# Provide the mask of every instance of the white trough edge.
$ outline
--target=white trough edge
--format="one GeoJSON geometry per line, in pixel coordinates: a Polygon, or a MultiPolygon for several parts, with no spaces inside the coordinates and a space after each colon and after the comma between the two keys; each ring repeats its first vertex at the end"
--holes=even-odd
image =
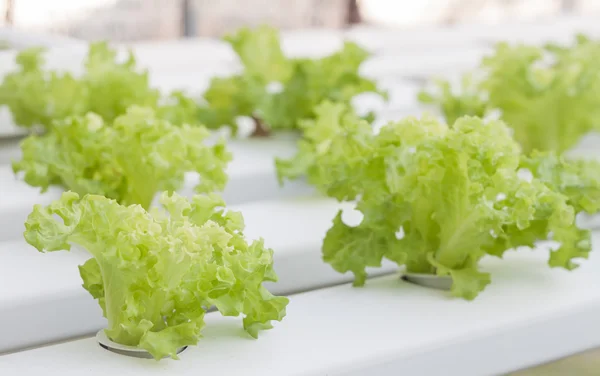
{"type": "MultiPolygon", "coordinates": [[[[0,319],[1,325],[0,353],[12,351],[92,334],[106,324],[97,302],[83,289],[77,266],[84,263],[90,256],[80,249],[42,254],[22,240],[0,243],[0,274],[3,282],[0,286],[0,319]]],[[[352,281],[352,274],[339,274],[321,260],[321,247],[323,238],[339,208],[350,208],[351,204],[341,204],[329,199],[307,197],[277,201],[266,201],[231,207],[242,212],[246,223],[246,236],[250,239],[265,238],[265,245],[275,250],[274,265],[280,282],[264,284],[274,293],[287,294],[352,281]]],[[[370,270],[372,276],[393,272],[398,268],[389,263],[382,268],[370,270]]]]}
{"type": "Polygon", "coordinates": [[[550,42],[568,43],[573,41],[574,35],[580,32],[589,34],[593,37],[598,37],[600,30],[596,17],[591,16],[573,15],[560,15],[534,20],[528,20],[505,21],[498,23],[462,22],[454,25],[430,25],[402,27],[390,25],[373,26],[369,25],[361,25],[353,27],[345,32],[345,37],[358,43],[378,54],[400,53],[404,52],[411,53],[433,50],[449,52],[467,47],[489,45],[501,41],[520,43],[540,44],[550,42]]]}
{"type": "Polygon", "coordinates": [[[0,40],[6,41],[13,48],[17,50],[40,46],[51,47],[64,47],[77,47],[85,44],[85,41],[70,37],[52,33],[48,33],[26,30],[28,31],[9,26],[0,26],[0,40]]]}
{"type": "Polygon", "coordinates": [[[588,35],[593,38],[598,38],[600,35],[600,26],[595,16],[571,15],[562,15],[554,17],[548,17],[536,20],[526,21],[500,22],[502,23],[484,25],[475,23],[458,25],[456,31],[463,33],[475,34],[480,41],[491,43],[501,42],[535,44],[541,45],[547,43],[572,43],[576,34],[583,33],[588,35]]]}
{"type": "Polygon", "coordinates": [[[171,374],[196,375],[200,369],[208,374],[277,376],[366,375],[390,376],[405,373],[425,376],[442,374],[470,376],[501,374],[548,361],[600,345],[600,326],[596,324],[600,311],[600,290],[594,287],[600,283],[599,258],[594,257],[575,272],[547,268],[547,251],[537,250],[532,252],[509,253],[504,260],[489,258],[483,261],[484,268],[492,272],[493,283],[473,302],[450,298],[443,292],[412,285],[392,276],[370,280],[363,289],[344,285],[292,296],[287,317],[272,330],[261,334],[258,340],[252,340],[242,332],[239,318],[225,318],[216,313],[207,314],[207,326],[197,347],[190,347],[180,355],[181,361],[166,360],[159,363],[117,355],[100,348],[94,337],[0,357],[0,368],[9,374],[36,373],[65,376],[121,374],[146,376],[171,374]]]}
{"type": "Polygon", "coordinates": [[[430,26],[403,28],[367,25],[359,25],[346,30],[344,35],[348,40],[353,41],[369,50],[376,55],[387,55],[392,54],[397,55],[406,54],[411,55],[418,53],[434,50],[450,52],[465,48],[480,46],[483,44],[477,34],[469,30],[461,32],[457,27],[448,26],[434,27],[430,26]]]}
{"type": "Polygon", "coordinates": [[[487,55],[492,51],[492,47],[469,47],[450,52],[433,50],[423,51],[418,53],[408,54],[399,53],[390,55],[375,56],[364,63],[360,69],[361,73],[369,77],[384,79],[389,79],[393,76],[401,77],[422,76],[434,76],[465,71],[477,67],[483,57],[487,55]]]}

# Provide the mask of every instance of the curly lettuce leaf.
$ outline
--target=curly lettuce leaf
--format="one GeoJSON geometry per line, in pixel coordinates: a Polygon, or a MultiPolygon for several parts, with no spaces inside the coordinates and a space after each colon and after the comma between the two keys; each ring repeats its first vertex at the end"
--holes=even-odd
{"type": "Polygon", "coordinates": [[[245,73],[260,80],[265,84],[273,81],[282,82],[287,81],[291,75],[292,69],[291,61],[285,56],[281,47],[279,33],[277,29],[266,25],[262,25],[253,29],[245,28],[241,28],[234,34],[225,36],[224,40],[229,43],[240,59],[244,67],[245,73]]]}
{"type": "Polygon", "coordinates": [[[303,133],[303,137],[298,143],[298,152],[291,158],[286,160],[277,157],[275,162],[278,178],[281,184],[286,179],[294,180],[306,175],[309,183],[321,189],[326,194],[340,200],[347,199],[352,199],[356,196],[356,192],[348,192],[346,187],[352,187],[354,179],[363,177],[350,173],[356,169],[375,171],[369,162],[369,156],[373,151],[371,141],[374,136],[372,128],[368,122],[360,120],[347,104],[325,101],[314,109],[316,119],[307,119],[299,123],[303,133]]]}
{"type": "Polygon", "coordinates": [[[199,105],[196,101],[181,91],[173,91],[170,95],[163,99],[156,111],[158,118],[165,120],[175,125],[189,124],[191,125],[198,124],[199,105]]]}
{"type": "Polygon", "coordinates": [[[225,126],[230,128],[233,134],[237,134],[237,118],[242,116],[253,117],[261,103],[268,94],[268,85],[272,83],[279,83],[286,82],[292,74],[293,64],[284,54],[281,48],[278,30],[269,26],[264,25],[254,29],[242,28],[235,33],[224,37],[224,41],[228,42],[239,58],[243,66],[243,73],[226,78],[216,77],[212,79],[208,89],[203,96],[205,104],[199,109],[199,120],[208,127],[213,129],[225,126]]]}
{"type": "Polygon", "coordinates": [[[84,70],[81,76],[75,77],[69,73],[61,73],[44,69],[44,50],[40,48],[24,50],[17,55],[18,70],[6,75],[0,87],[0,105],[7,105],[17,125],[28,127],[38,126],[44,129],[51,128],[55,120],[61,120],[70,116],[77,116],[92,112],[98,114],[105,121],[110,123],[126,112],[127,108],[134,105],[154,108],[164,118],[177,125],[184,123],[194,124],[198,122],[197,116],[198,106],[192,99],[179,92],[175,92],[168,97],[169,103],[162,105],[160,91],[151,87],[148,72],[137,67],[134,55],[130,51],[125,61],[120,61],[117,50],[113,49],[105,42],[90,43],[88,55],[84,63],[84,70]]]}
{"type": "Polygon", "coordinates": [[[68,73],[62,74],[55,72],[47,72],[43,69],[44,61],[44,48],[31,48],[18,53],[16,60],[19,70],[6,74],[0,86],[0,105],[6,105],[11,112],[16,124],[25,127],[43,126],[48,128],[54,119],[60,119],[72,115],[82,114],[86,112],[88,104],[87,91],[75,77],[68,73]]]}
{"type": "Polygon", "coordinates": [[[90,193],[105,196],[126,205],[139,204],[145,208],[149,207],[156,193],[160,191],[176,191],[183,184],[185,172],[195,171],[202,179],[196,189],[199,193],[223,189],[227,179],[224,169],[231,158],[222,141],[210,147],[204,144],[209,134],[205,128],[187,125],[175,126],[164,120],[159,119],[152,109],[133,106],[125,114],[116,118],[112,124],[106,124],[100,116],[91,113],[84,116],[72,117],[56,122],[50,132],[42,136],[31,135],[21,143],[22,159],[13,163],[14,173],[22,173],[27,184],[46,190],[52,185],[58,185],[82,195],[90,193]]]}
{"type": "Polygon", "coordinates": [[[213,77],[209,87],[203,96],[204,104],[199,106],[198,115],[198,120],[204,125],[211,129],[217,129],[223,127],[229,127],[233,134],[237,134],[238,127],[237,122],[238,117],[244,116],[249,117],[253,116],[255,110],[259,103],[266,94],[265,85],[249,77],[237,75],[225,78],[213,77]]]}
{"type": "Polygon", "coordinates": [[[289,299],[272,295],[261,283],[277,280],[273,267],[273,251],[265,247],[261,239],[248,244],[243,234],[244,224],[240,213],[226,211],[222,200],[217,195],[195,196],[190,201],[176,194],[162,194],[161,202],[166,211],[155,210],[147,213],[140,205],[125,206],[103,196],[87,195],[81,198],[75,192],[66,192],[60,199],[47,206],[36,205],[26,221],[24,235],[27,242],[42,252],[69,250],[72,245],[77,245],[88,251],[92,258],[79,268],[84,287],[100,304],[108,321],[107,336],[115,342],[144,349],[151,353],[157,360],[167,356],[177,359],[177,348],[197,344],[204,326],[204,314],[209,307],[214,306],[225,316],[243,316],[244,329],[255,339],[259,330],[269,328],[272,320],[282,321],[289,299]]]}
{"type": "Polygon", "coordinates": [[[504,44],[499,45],[495,55],[484,61],[484,68],[489,72],[489,76],[482,84],[483,89],[489,94],[490,107],[501,109],[503,120],[514,125],[515,137],[523,147],[524,152],[528,153],[534,150],[563,152],[575,146],[584,135],[595,129],[600,129],[597,119],[600,114],[600,68],[596,62],[600,57],[600,43],[589,43],[576,45],[566,53],[557,56],[541,49],[524,46],[511,47],[504,44]],[[548,67],[544,66],[544,59],[557,61],[548,67]]]}
{"type": "Polygon", "coordinates": [[[257,135],[279,130],[301,129],[300,123],[305,119],[314,119],[314,107],[324,101],[337,101],[349,104],[352,97],[365,92],[375,92],[386,98],[388,94],[378,89],[376,83],[360,75],[359,67],[369,56],[368,52],[354,43],[347,42],[340,51],[320,59],[292,59],[285,56],[282,51],[277,30],[266,26],[253,29],[242,28],[237,34],[224,38],[230,43],[242,62],[243,68],[242,73],[230,77],[213,79],[204,96],[205,104],[201,106],[199,119],[210,128],[232,127],[234,134],[237,130],[236,119],[241,116],[253,117],[258,128],[265,128],[260,132],[254,132],[257,135]]]}
{"type": "Polygon", "coordinates": [[[495,112],[513,128],[514,136],[526,154],[535,150],[561,153],[572,148],[589,132],[600,129],[600,124],[597,120],[600,115],[600,66],[596,63],[600,57],[600,43],[581,37],[570,47],[547,46],[543,47],[500,43],[492,55],[484,58],[479,69],[463,78],[463,88],[454,88],[446,81],[439,81],[437,93],[421,93],[419,99],[425,103],[432,103],[439,106],[449,122],[463,115],[487,115],[495,112]],[[475,75],[479,79],[471,80],[475,75]]]}
{"type": "Polygon", "coordinates": [[[368,131],[368,126],[350,118],[340,122],[340,107],[333,106],[321,118],[331,117],[328,137],[321,139],[324,145],[311,163],[322,171],[313,176],[313,182],[323,191],[340,200],[357,201],[356,209],[363,214],[362,222],[352,229],[337,217],[327,235],[323,247],[323,258],[340,272],[351,271],[356,275],[355,285],[365,284],[365,267],[378,265],[384,257],[406,267],[409,272],[450,275],[453,281],[452,295],[472,300],[491,282],[491,276],[479,269],[479,261],[487,255],[500,257],[507,250],[522,246],[534,247],[536,242],[551,239],[561,244],[550,255],[549,266],[571,269],[576,267],[575,259],[586,258],[591,248],[588,232],[575,226],[575,210],[568,197],[538,179],[528,181],[520,176],[521,158],[520,146],[512,139],[509,128],[501,121],[485,122],[477,117],[462,117],[450,127],[428,117],[421,119],[409,118],[383,127],[377,135],[368,131]]]}
{"type": "Polygon", "coordinates": [[[283,87],[282,91],[269,96],[257,110],[258,116],[273,129],[302,129],[300,122],[304,119],[311,119],[315,117],[314,108],[324,101],[340,102],[349,105],[352,98],[361,93],[374,92],[387,99],[387,93],[379,89],[374,81],[361,76],[359,72],[360,65],[369,57],[368,52],[353,42],[346,42],[341,50],[329,56],[319,59],[295,59],[294,72],[291,78],[283,87]]]}
{"type": "Polygon", "coordinates": [[[472,116],[483,117],[486,113],[487,102],[484,94],[477,85],[478,83],[471,74],[465,74],[461,77],[460,84],[455,87],[451,85],[449,81],[440,79],[434,80],[434,88],[429,91],[423,90],[418,93],[418,99],[421,103],[435,105],[439,105],[441,112],[448,124],[452,124],[459,118],[463,116],[472,116]]]}
{"type": "MultiPolygon", "coordinates": [[[[365,267],[380,267],[385,256],[402,265],[407,261],[407,256],[400,248],[400,243],[394,234],[399,224],[396,219],[387,218],[371,210],[373,216],[367,215],[362,223],[355,227],[349,226],[344,223],[342,217],[342,211],[339,211],[333,221],[333,225],[327,233],[323,243],[323,260],[331,265],[337,271],[341,273],[352,272],[355,277],[353,286],[362,286],[366,283],[367,275],[365,267]]],[[[388,212],[385,208],[377,207],[382,212],[388,212]]]]}
{"type": "Polygon", "coordinates": [[[160,95],[159,91],[151,87],[147,71],[139,71],[136,65],[135,56],[130,51],[127,58],[123,63],[118,61],[117,51],[111,49],[107,42],[98,42],[90,45],[89,53],[85,65],[86,71],[82,79],[82,84],[88,92],[89,97],[86,112],[93,112],[99,115],[106,121],[111,122],[117,117],[125,113],[130,106],[135,105],[156,108],[160,95]]]}
{"type": "Polygon", "coordinates": [[[538,179],[544,183],[553,190],[560,192],[569,198],[569,204],[575,209],[576,213],[583,212],[590,214],[597,213],[600,209],[600,162],[594,160],[565,158],[564,156],[559,156],[554,153],[547,153],[535,152],[528,156],[524,157],[521,163],[522,167],[527,169],[538,179]]]}

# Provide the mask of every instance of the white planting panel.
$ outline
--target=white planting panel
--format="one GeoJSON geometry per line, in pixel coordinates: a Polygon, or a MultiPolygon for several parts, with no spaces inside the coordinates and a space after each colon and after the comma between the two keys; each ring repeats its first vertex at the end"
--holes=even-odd
{"type": "Polygon", "coordinates": [[[370,280],[363,289],[344,285],[292,296],[287,317],[272,330],[261,334],[258,340],[253,340],[243,333],[239,318],[225,318],[216,313],[207,314],[207,326],[198,347],[190,347],[180,355],[181,361],[166,360],[158,363],[152,360],[137,359],[111,353],[99,347],[94,337],[0,357],[0,369],[11,374],[81,375],[104,376],[111,373],[131,376],[175,374],[183,376],[196,374],[281,376],[363,375],[392,376],[403,374],[424,376],[449,375],[473,376],[501,374],[600,345],[600,327],[596,324],[600,312],[600,290],[594,287],[600,283],[600,258],[595,257],[575,272],[547,268],[545,264],[548,252],[539,251],[508,254],[505,260],[484,259],[485,268],[493,273],[493,283],[473,302],[448,298],[445,293],[412,285],[392,276],[370,280]]]}
{"type": "Polygon", "coordinates": [[[395,29],[391,28],[370,26],[357,26],[347,30],[344,36],[348,39],[368,48],[371,52],[377,55],[387,55],[391,54],[400,55],[405,54],[410,56],[416,54],[433,50],[450,52],[472,47],[482,46],[486,43],[479,37],[478,33],[474,33],[469,30],[462,30],[456,27],[439,27],[435,28],[427,27],[411,28],[403,29],[399,28],[395,29]]]}
{"type": "Polygon", "coordinates": [[[382,79],[388,79],[393,77],[430,76],[441,75],[468,70],[476,67],[484,56],[493,50],[489,47],[468,47],[450,51],[441,51],[434,49],[414,53],[408,52],[404,53],[400,52],[372,57],[361,66],[361,72],[367,76],[382,79]]]}
{"type": "Polygon", "coordinates": [[[53,47],[60,46],[74,47],[83,45],[86,43],[81,40],[56,34],[49,34],[41,32],[24,31],[17,28],[6,26],[0,26],[0,40],[8,43],[11,48],[19,50],[22,49],[39,46],[53,47]]]}
{"type": "MultiPolygon", "coordinates": [[[[83,250],[74,248],[71,252],[58,252],[42,254],[22,240],[0,242],[0,275],[5,283],[0,283],[0,322],[5,323],[0,338],[0,353],[89,334],[102,327],[104,323],[98,304],[82,287],[77,266],[91,257],[83,250]]],[[[275,251],[275,269],[279,277],[279,282],[266,284],[270,290],[280,294],[287,294],[351,281],[353,277],[349,274],[339,274],[321,260],[321,247],[323,238],[339,208],[350,208],[349,204],[339,204],[333,200],[311,197],[305,197],[275,201],[266,201],[231,207],[242,212],[246,223],[246,236],[250,239],[264,238],[266,245],[275,251]]],[[[387,263],[384,268],[372,270],[372,276],[391,272],[397,268],[387,263]]]]}
{"type": "Polygon", "coordinates": [[[554,43],[571,43],[575,34],[580,33],[584,33],[593,38],[600,38],[600,23],[598,23],[597,17],[591,16],[578,16],[566,16],[545,18],[537,21],[523,22],[506,22],[491,25],[469,24],[461,25],[457,27],[458,32],[473,35],[477,35],[478,40],[493,43],[504,41],[515,43],[542,44],[551,42],[554,43]]]}

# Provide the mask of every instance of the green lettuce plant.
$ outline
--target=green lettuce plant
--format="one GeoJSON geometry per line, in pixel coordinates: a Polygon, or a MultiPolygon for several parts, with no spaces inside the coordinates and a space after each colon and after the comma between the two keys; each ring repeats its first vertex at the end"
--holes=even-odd
{"type": "Polygon", "coordinates": [[[201,336],[206,311],[213,306],[225,316],[243,316],[243,328],[256,339],[259,330],[272,328],[271,321],[284,319],[288,298],[274,296],[263,286],[263,282],[277,280],[273,267],[273,251],[265,247],[262,239],[249,243],[243,235],[244,224],[241,213],[224,210],[224,202],[216,195],[196,195],[190,201],[175,194],[162,194],[161,203],[165,210],[154,209],[150,213],[138,205],[125,206],[103,196],[87,195],[82,198],[74,192],[65,192],[60,199],[47,206],[36,205],[26,221],[25,240],[41,252],[68,250],[74,245],[85,249],[92,257],[79,268],[84,287],[99,303],[108,322],[105,334],[114,342],[147,350],[157,360],[167,356],[177,359],[177,348],[196,344],[201,336]]]}
{"type": "Polygon", "coordinates": [[[514,136],[527,155],[535,150],[562,153],[572,148],[587,134],[600,128],[600,66],[597,62],[600,58],[600,44],[580,35],[573,46],[565,47],[550,45],[543,47],[502,43],[498,44],[493,55],[484,58],[479,69],[464,76],[460,84],[455,86],[444,80],[438,80],[433,90],[420,92],[419,98],[422,102],[438,106],[449,124],[453,124],[456,119],[465,115],[485,116],[495,114],[511,126],[514,136]]]}
{"type": "MultiPolygon", "coordinates": [[[[276,158],[275,163],[277,176],[281,185],[286,180],[295,180],[306,177],[308,183],[318,187],[322,182],[323,172],[319,163],[322,156],[332,152],[330,148],[332,140],[346,132],[347,127],[360,123],[362,119],[356,114],[348,104],[337,102],[324,101],[314,108],[315,119],[305,119],[297,123],[304,136],[298,141],[298,152],[290,159],[276,158]]],[[[335,178],[345,179],[349,177],[336,174],[335,178]]],[[[329,155],[330,159],[338,156],[329,155]]],[[[341,179],[339,184],[344,184],[341,179]]]]}
{"type": "Polygon", "coordinates": [[[110,123],[104,121],[101,116],[91,113],[81,116],[72,116],[53,123],[50,131],[42,135],[31,135],[21,143],[22,159],[13,163],[14,173],[22,174],[26,183],[45,191],[51,186],[57,185],[82,195],[89,194],[103,195],[125,205],[138,204],[148,209],[157,192],[177,190],[183,185],[185,172],[197,172],[200,176],[200,183],[195,189],[199,192],[210,192],[223,189],[227,180],[225,169],[231,157],[222,140],[211,146],[205,144],[209,131],[203,127],[187,125],[176,126],[160,118],[153,109],[134,106],[110,123]]]}
{"type": "Polygon", "coordinates": [[[44,48],[32,48],[20,52],[16,57],[17,70],[6,75],[0,85],[0,105],[6,105],[10,110],[16,124],[25,127],[37,127],[43,130],[50,128],[55,120],[60,120],[72,116],[84,115],[90,112],[96,113],[105,121],[110,123],[119,116],[124,114],[129,107],[134,105],[154,108],[162,116],[178,125],[184,123],[196,123],[198,107],[196,103],[179,91],[163,98],[158,90],[151,87],[148,72],[137,67],[135,57],[131,51],[125,61],[119,61],[117,51],[104,42],[90,43],[88,55],[84,63],[84,69],[81,75],[45,69],[44,48]]]}
{"type": "MultiPolygon", "coordinates": [[[[339,272],[353,272],[356,286],[366,283],[366,268],[380,266],[384,257],[403,266],[410,272],[450,276],[452,280],[452,295],[470,300],[474,298],[491,282],[491,276],[479,268],[480,260],[487,255],[501,257],[508,250],[535,246],[538,241],[553,240],[559,245],[550,252],[549,266],[576,269],[575,259],[586,258],[591,248],[589,231],[578,228],[575,222],[575,212],[600,204],[594,187],[592,196],[581,192],[568,197],[568,187],[555,184],[549,173],[535,170],[546,179],[528,178],[523,173],[524,166],[544,168],[538,159],[525,162],[519,146],[513,139],[509,128],[501,121],[484,121],[476,117],[461,117],[450,127],[432,118],[410,118],[387,124],[376,135],[368,122],[358,119],[338,104],[327,104],[320,108],[319,126],[306,131],[309,140],[290,163],[302,163],[304,155],[310,155],[309,180],[325,194],[338,200],[356,202],[356,209],[362,213],[364,219],[355,227],[344,223],[341,212],[336,216],[323,244],[323,259],[339,272]]],[[[552,173],[566,174],[573,168],[576,175],[584,171],[564,165],[562,170],[548,167],[552,173]]]]}
{"type": "Polygon", "coordinates": [[[386,94],[378,89],[376,83],[360,75],[359,68],[370,54],[354,43],[346,42],[340,51],[319,59],[302,59],[286,57],[282,50],[279,35],[276,29],[266,26],[262,26],[254,29],[242,28],[235,34],[225,37],[238,56],[243,66],[242,72],[230,77],[214,78],[204,96],[204,103],[199,110],[201,122],[210,128],[229,127],[237,133],[237,118],[243,116],[254,118],[255,125],[254,136],[266,136],[272,131],[302,129],[299,125],[304,119],[311,119],[315,117],[313,109],[320,103],[326,100],[347,103],[356,95],[367,92],[375,92],[387,98],[386,94]]]}

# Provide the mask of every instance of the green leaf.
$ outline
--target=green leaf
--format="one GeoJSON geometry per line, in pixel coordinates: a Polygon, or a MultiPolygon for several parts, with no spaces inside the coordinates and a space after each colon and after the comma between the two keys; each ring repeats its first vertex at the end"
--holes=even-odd
{"type": "Polygon", "coordinates": [[[59,119],[72,115],[82,114],[86,112],[88,103],[88,93],[78,80],[68,73],[62,74],[55,72],[47,72],[43,70],[44,60],[42,48],[33,48],[19,52],[16,60],[19,70],[6,74],[0,86],[0,105],[6,105],[11,112],[16,124],[26,127],[40,126],[49,127],[54,119],[59,119]]]}
{"type": "Polygon", "coordinates": [[[197,102],[181,91],[176,91],[171,93],[157,109],[157,116],[161,119],[163,119],[175,125],[179,125],[186,124],[193,125],[198,123],[199,106],[197,102]]]}
{"type": "Polygon", "coordinates": [[[375,82],[359,75],[359,68],[369,55],[366,51],[354,43],[346,42],[341,50],[333,54],[320,59],[294,59],[294,71],[290,79],[284,84],[281,92],[274,93],[261,102],[256,113],[273,129],[289,129],[302,128],[301,124],[304,119],[314,119],[316,115],[314,108],[324,101],[338,102],[349,105],[352,98],[359,94],[367,92],[376,92],[386,99],[388,94],[378,89],[375,82]]]}
{"type": "Polygon", "coordinates": [[[434,87],[428,91],[423,90],[419,92],[417,98],[421,103],[439,106],[442,113],[448,124],[452,124],[459,118],[463,116],[475,116],[482,117],[486,114],[487,106],[484,93],[479,89],[477,80],[470,74],[466,74],[462,76],[460,83],[457,87],[452,87],[448,81],[440,79],[434,81],[434,87]]]}
{"type": "Polygon", "coordinates": [[[291,72],[291,62],[284,54],[281,48],[279,33],[275,28],[265,25],[253,29],[245,28],[239,29],[235,34],[226,36],[224,40],[230,44],[242,62],[248,75],[258,78],[265,84],[274,81],[283,82],[289,79],[291,72]]]}
{"type": "Polygon", "coordinates": [[[575,211],[578,213],[583,211],[592,214],[600,211],[600,162],[595,160],[573,159],[574,158],[567,159],[552,153],[545,153],[535,152],[530,156],[524,157],[522,161],[522,166],[527,169],[536,177],[550,188],[563,194],[569,198],[569,204],[574,207],[575,211]]]}
{"type": "Polygon", "coordinates": [[[212,129],[216,129],[226,126],[232,128],[234,135],[237,131],[237,118],[243,116],[252,116],[261,99],[266,95],[265,86],[257,81],[246,76],[234,76],[226,78],[215,77],[211,79],[210,86],[204,94],[204,104],[200,106],[198,113],[198,118],[201,123],[212,129]]]}
{"type": "Polygon", "coordinates": [[[198,308],[198,313],[197,317],[189,317],[190,322],[185,322],[177,325],[168,327],[158,332],[150,331],[146,331],[140,340],[139,347],[145,349],[158,359],[157,354],[170,357],[174,359],[178,360],[177,349],[187,346],[196,345],[201,337],[199,333],[205,325],[203,318],[205,312],[198,308]]]}
{"type": "Polygon", "coordinates": [[[328,263],[338,272],[343,273],[350,271],[355,275],[354,286],[362,286],[366,283],[367,274],[365,270],[366,267],[380,267],[383,259],[392,243],[397,240],[393,237],[393,233],[377,232],[370,226],[364,225],[360,225],[356,227],[351,227],[343,223],[342,218],[342,213],[340,210],[333,221],[333,225],[326,235],[323,245],[323,260],[328,263]]]}
{"type": "Polygon", "coordinates": [[[132,105],[151,107],[157,106],[160,93],[155,89],[151,88],[147,71],[138,71],[134,56],[130,51],[128,59],[119,64],[117,57],[117,52],[109,47],[105,41],[91,44],[87,60],[85,64],[86,72],[81,82],[89,94],[88,105],[85,112],[94,112],[101,116],[104,120],[109,122],[121,115],[132,105]]]}
{"type": "Polygon", "coordinates": [[[45,130],[52,127],[54,121],[60,121],[71,116],[81,116],[93,111],[106,122],[111,123],[119,116],[123,115],[129,107],[136,105],[156,109],[159,115],[176,124],[188,123],[193,124],[198,122],[197,114],[198,110],[196,102],[180,92],[175,92],[166,99],[172,102],[163,105],[159,91],[151,87],[147,71],[139,69],[136,65],[135,58],[131,52],[125,60],[119,58],[117,50],[113,49],[105,42],[90,43],[88,55],[84,63],[84,71],[78,78],[68,73],[62,73],[45,69],[44,64],[44,50],[40,48],[27,49],[19,53],[16,59],[18,70],[7,74],[0,86],[0,105],[8,105],[16,124],[26,127],[40,127],[45,130]]]}
{"type": "Polygon", "coordinates": [[[305,135],[299,143],[297,155],[287,160],[276,159],[276,165],[278,177],[281,183],[285,179],[296,179],[306,174],[309,182],[325,193],[340,200],[355,198],[357,189],[367,182],[363,179],[365,175],[381,173],[381,166],[377,166],[377,161],[371,162],[368,157],[373,151],[373,146],[370,142],[374,136],[371,126],[365,121],[360,120],[356,114],[347,105],[325,101],[315,108],[316,119],[305,119],[300,125],[305,135]],[[360,170],[360,174],[353,172],[360,170]]]}
{"type": "Polygon", "coordinates": [[[243,28],[234,35],[225,38],[231,45],[243,64],[243,69],[240,74],[225,78],[214,78],[204,96],[205,103],[201,106],[199,120],[210,128],[217,128],[227,126],[237,131],[236,119],[241,116],[251,117],[269,131],[301,129],[302,120],[315,118],[314,108],[324,101],[340,102],[349,105],[352,97],[365,92],[376,92],[386,99],[388,94],[378,89],[376,83],[360,75],[359,70],[361,65],[369,56],[368,52],[356,44],[347,41],[341,50],[331,55],[318,59],[292,59],[285,56],[282,51],[277,31],[267,26],[262,26],[254,29],[243,28]]]}
{"type": "Polygon", "coordinates": [[[459,269],[452,269],[448,268],[443,265],[438,263],[433,257],[429,257],[429,261],[437,268],[437,275],[450,275],[453,282],[451,289],[451,294],[454,296],[463,298],[467,300],[472,300],[476,298],[479,292],[484,290],[486,286],[491,283],[491,274],[478,271],[475,265],[471,265],[468,261],[465,266],[459,269]]]}
{"type": "Polygon", "coordinates": [[[211,147],[203,145],[209,134],[205,128],[186,124],[175,126],[164,120],[159,119],[151,108],[131,107],[125,114],[119,117],[108,127],[98,115],[90,113],[84,116],[70,117],[55,123],[51,131],[43,136],[32,135],[21,143],[22,159],[13,163],[13,170],[17,173],[22,173],[26,182],[45,191],[50,185],[58,185],[83,195],[88,193],[102,195],[124,204],[139,204],[148,209],[157,191],[175,191],[181,187],[186,172],[197,172],[202,179],[196,188],[199,193],[223,189],[227,179],[224,169],[231,158],[222,141],[211,147]]]}
{"type": "Polygon", "coordinates": [[[243,325],[251,336],[256,337],[259,329],[269,328],[272,320],[280,320],[284,317],[287,298],[273,296],[262,286],[263,282],[277,280],[273,268],[273,251],[264,247],[262,240],[248,244],[243,233],[243,220],[239,213],[226,211],[220,196],[196,196],[190,201],[176,194],[168,195],[164,193],[161,199],[165,212],[158,209],[148,212],[138,205],[124,206],[102,196],[88,195],[81,198],[74,192],[65,192],[62,198],[45,207],[36,204],[26,223],[25,240],[42,252],[68,250],[73,243],[88,251],[93,258],[80,267],[83,285],[100,304],[108,321],[107,336],[115,342],[148,350],[157,360],[167,356],[177,359],[176,351],[179,347],[196,344],[200,337],[206,309],[213,305],[225,315],[233,316],[244,315],[243,325]]]}
{"type": "Polygon", "coordinates": [[[446,81],[439,81],[435,92],[420,94],[422,102],[437,104],[450,124],[459,116],[470,115],[482,116],[497,113],[513,128],[515,138],[527,154],[535,150],[561,153],[574,147],[589,132],[600,129],[600,124],[597,120],[600,115],[600,66],[596,63],[600,57],[600,43],[579,35],[575,44],[568,47],[553,45],[542,47],[500,43],[492,55],[485,58],[478,69],[465,75],[461,86],[453,87],[446,81]]]}

